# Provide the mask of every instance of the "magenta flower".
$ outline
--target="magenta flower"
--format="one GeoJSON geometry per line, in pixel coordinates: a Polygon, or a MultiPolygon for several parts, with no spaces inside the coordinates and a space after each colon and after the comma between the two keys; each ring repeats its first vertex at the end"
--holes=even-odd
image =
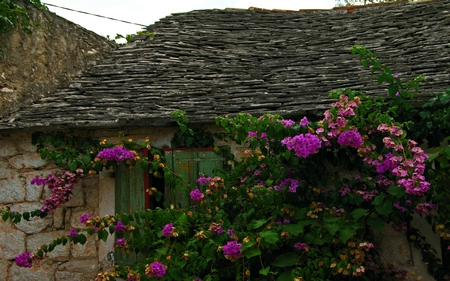
{"type": "Polygon", "coordinates": [[[235,259],[239,258],[241,255],[240,251],[242,247],[242,244],[238,243],[236,242],[238,241],[228,241],[227,244],[223,246],[223,251],[225,255],[235,259]]]}
{"type": "Polygon", "coordinates": [[[361,146],[363,142],[363,140],[360,134],[355,130],[349,130],[340,134],[337,141],[341,146],[349,146],[355,148],[357,148],[361,146]]]}
{"type": "Polygon", "coordinates": [[[79,219],[81,223],[86,224],[86,223],[92,216],[93,215],[89,213],[85,213],[81,215],[79,219]]]}
{"type": "Polygon", "coordinates": [[[281,143],[286,146],[288,150],[293,150],[296,152],[296,156],[306,158],[312,154],[318,153],[322,143],[320,139],[315,135],[308,133],[306,134],[302,134],[292,137],[294,138],[288,137],[282,140],[281,143]]]}
{"type": "Polygon", "coordinates": [[[121,245],[125,245],[126,243],[126,239],[124,238],[118,238],[117,240],[117,244],[121,245]]]}
{"type": "Polygon", "coordinates": [[[286,120],[281,120],[282,125],[283,123],[284,128],[286,128],[290,127],[296,123],[293,120],[289,119],[284,119],[286,120]]]}
{"type": "Polygon", "coordinates": [[[220,234],[224,232],[222,226],[219,224],[213,222],[213,223],[210,224],[209,231],[210,231],[214,234],[220,234]]]}
{"type": "Polygon", "coordinates": [[[295,249],[300,250],[306,250],[306,251],[308,250],[308,246],[304,243],[299,242],[295,244],[294,247],[295,249]]]}
{"type": "Polygon", "coordinates": [[[20,254],[15,257],[15,262],[17,266],[22,267],[26,267],[31,268],[32,266],[32,254],[28,252],[23,252],[25,253],[20,254]]]}
{"type": "Polygon", "coordinates": [[[175,228],[173,227],[173,223],[168,223],[170,224],[166,224],[162,230],[162,234],[167,237],[172,236],[175,228]]]}
{"type": "Polygon", "coordinates": [[[122,162],[126,160],[133,160],[135,156],[134,155],[131,151],[126,148],[125,148],[119,146],[112,148],[106,148],[101,151],[97,154],[96,158],[108,160],[109,161],[122,162]]]}
{"type": "Polygon", "coordinates": [[[161,263],[157,261],[148,265],[147,264],[146,271],[145,271],[147,276],[151,277],[162,278],[166,274],[166,270],[164,265],[161,263]]]}
{"type": "Polygon", "coordinates": [[[73,228],[72,227],[68,235],[66,236],[71,237],[76,237],[77,235],[77,230],[73,228]]]}
{"type": "Polygon", "coordinates": [[[204,198],[204,194],[197,188],[197,189],[191,191],[190,194],[190,198],[195,201],[200,201],[204,198]]]}
{"type": "Polygon", "coordinates": [[[211,177],[206,177],[205,178],[204,173],[201,177],[196,180],[196,182],[202,185],[206,185],[210,180],[211,182],[211,177]]]}
{"type": "Polygon", "coordinates": [[[115,226],[114,227],[114,231],[117,233],[123,233],[126,229],[125,225],[122,223],[123,222],[119,220],[115,226]]]}
{"type": "Polygon", "coordinates": [[[300,122],[300,126],[308,126],[309,124],[309,122],[306,116],[302,118],[300,122]]]}

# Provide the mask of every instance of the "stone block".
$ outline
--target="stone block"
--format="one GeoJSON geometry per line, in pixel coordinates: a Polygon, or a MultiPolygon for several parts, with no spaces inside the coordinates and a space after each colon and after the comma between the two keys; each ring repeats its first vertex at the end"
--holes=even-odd
{"type": "Polygon", "coordinates": [[[34,266],[33,268],[23,268],[19,267],[14,264],[10,267],[10,281],[44,281],[42,280],[49,281],[55,281],[54,277],[56,270],[56,265],[51,265],[43,263],[38,266],[34,266]]]}
{"type": "MultiPolygon", "coordinates": [[[[52,231],[54,232],[41,233],[30,236],[26,238],[26,243],[27,251],[34,253],[37,251],[38,247],[44,244],[49,244],[54,240],[60,237],[67,235],[69,233],[66,231],[52,231]]],[[[70,246],[69,242],[65,245],[59,245],[54,248],[54,250],[49,253],[49,258],[60,261],[65,261],[69,260],[70,246]]]]}
{"type": "Polygon", "coordinates": [[[0,281],[6,281],[8,276],[8,271],[10,264],[11,263],[5,260],[0,260],[0,281]]]}
{"type": "Polygon", "coordinates": [[[1,159],[0,157],[0,169],[9,169],[10,167],[10,165],[8,161],[4,159],[1,159]]]}
{"type": "Polygon", "coordinates": [[[0,157],[7,157],[15,155],[19,152],[18,151],[14,144],[11,140],[1,139],[0,140],[0,157]]]}
{"type": "Polygon", "coordinates": [[[19,179],[19,173],[14,170],[4,168],[6,169],[0,169],[0,179],[14,180],[19,179]]]}
{"type": "Polygon", "coordinates": [[[12,223],[8,221],[6,222],[0,221],[0,259],[10,260],[14,259],[16,255],[25,252],[25,239],[26,235],[21,231],[13,229],[12,223]]]}
{"type": "Polygon", "coordinates": [[[24,201],[25,197],[25,189],[22,183],[19,178],[14,178],[16,179],[1,179],[0,182],[0,204],[11,203],[19,202],[24,201]]]}
{"type": "Polygon", "coordinates": [[[63,207],[79,207],[84,206],[85,203],[84,196],[83,188],[81,183],[79,183],[75,185],[73,190],[72,191],[72,198],[66,203],[61,206],[63,207]]]}
{"type": "Polygon", "coordinates": [[[98,176],[94,176],[83,179],[83,185],[85,196],[86,204],[86,208],[91,209],[98,209],[99,205],[98,182],[98,176]]]}
{"type": "Polygon", "coordinates": [[[386,225],[381,234],[378,235],[377,240],[381,242],[379,243],[380,255],[381,253],[380,259],[386,264],[397,264],[401,267],[409,267],[411,264],[411,249],[408,241],[406,236],[404,232],[399,232],[395,231],[391,225],[386,225]]]}
{"type": "Polygon", "coordinates": [[[76,273],[68,271],[57,271],[55,274],[55,281],[84,281],[82,278],[82,274],[80,273],[76,273]]]}
{"type": "Polygon", "coordinates": [[[11,166],[16,169],[34,168],[38,168],[44,166],[47,162],[41,158],[40,154],[36,153],[25,153],[27,154],[18,155],[13,157],[8,160],[11,166]]]}
{"type": "MultiPolygon", "coordinates": [[[[15,225],[20,230],[28,234],[32,234],[40,232],[45,229],[51,225],[52,219],[50,216],[43,218],[35,217],[30,219],[30,221],[23,220],[15,225]]],[[[36,210],[42,207],[42,203],[19,203],[15,204],[11,207],[11,211],[20,212],[28,212],[36,210]]]]}
{"type": "Polygon", "coordinates": [[[23,175],[25,178],[26,184],[25,182],[26,196],[26,201],[31,201],[31,202],[35,201],[39,201],[42,197],[43,189],[45,187],[32,184],[30,183],[32,179],[38,176],[40,177],[45,176],[53,172],[53,171],[48,170],[50,171],[39,171],[23,173],[23,175]]]}
{"type": "Polygon", "coordinates": [[[92,259],[97,258],[97,257],[96,236],[90,236],[86,233],[82,233],[85,234],[88,238],[87,242],[83,245],[79,244],[73,244],[71,248],[71,257],[75,258],[76,259],[92,259]]]}
{"type": "Polygon", "coordinates": [[[65,209],[63,208],[57,208],[57,209],[53,211],[53,227],[57,229],[63,229],[65,220],[64,221],[65,215],[65,209]]]}
{"type": "Polygon", "coordinates": [[[35,152],[37,151],[37,147],[36,146],[32,144],[32,141],[31,134],[18,134],[13,137],[15,141],[16,146],[21,150],[28,152],[35,152]]]}
{"type": "Polygon", "coordinates": [[[93,274],[94,278],[97,274],[98,270],[98,261],[95,259],[92,259],[88,260],[71,260],[65,263],[61,264],[58,268],[59,271],[66,271],[82,273],[93,274]]]}

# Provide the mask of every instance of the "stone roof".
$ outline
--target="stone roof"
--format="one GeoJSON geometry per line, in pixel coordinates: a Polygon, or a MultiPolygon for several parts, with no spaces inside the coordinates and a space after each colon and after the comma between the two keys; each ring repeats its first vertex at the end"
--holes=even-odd
{"type": "Polygon", "coordinates": [[[23,128],[38,130],[121,128],[145,126],[164,126],[172,124],[171,111],[178,109],[185,110],[192,123],[212,123],[216,115],[244,112],[255,114],[275,112],[287,117],[299,117],[305,114],[317,114],[329,105],[328,93],[333,89],[352,88],[373,95],[386,95],[367,69],[363,69],[356,56],[350,55],[350,47],[356,44],[365,46],[379,55],[379,59],[404,78],[424,74],[428,80],[422,87],[422,98],[444,91],[450,84],[450,0],[412,4],[384,5],[357,9],[350,8],[305,12],[277,12],[254,9],[201,10],[171,15],[148,27],[148,31],[156,33],[152,38],[137,37],[135,42],[118,49],[66,87],[23,108],[0,122],[0,130],[13,130],[23,128]]]}

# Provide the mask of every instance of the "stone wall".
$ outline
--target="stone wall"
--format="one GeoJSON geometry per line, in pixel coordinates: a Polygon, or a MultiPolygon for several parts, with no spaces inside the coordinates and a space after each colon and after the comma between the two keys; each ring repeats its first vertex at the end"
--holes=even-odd
{"type": "MultiPolygon", "coordinates": [[[[40,245],[50,243],[53,239],[67,235],[71,227],[81,230],[85,227],[79,222],[79,216],[85,212],[99,214],[98,176],[90,176],[85,178],[74,189],[72,199],[43,219],[38,218],[14,224],[0,220],[0,280],[16,281],[23,280],[49,281],[64,280],[78,281],[94,279],[100,267],[98,252],[98,242],[94,239],[89,239],[85,245],[74,245],[58,246],[50,254],[48,259],[31,269],[17,267],[12,261],[17,254],[27,251],[34,253],[40,245]]],[[[40,209],[44,201],[50,194],[50,190],[42,187],[30,184],[31,179],[38,175],[46,175],[56,170],[56,166],[43,160],[36,152],[36,147],[31,144],[31,136],[27,134],[17,134],[10,136],[0,136],[0,207],[8,207],[12,210],[21,212],[40,209]]]]}
{"type": "Polygon", "coordinates": [[[116,44],[97,34],[87,30],[47,10],[37,10],[33,6],[25,5],[31,16],[39,25],[33,29],[33,33],[29,34],[18,28],[7,34],[0,34],[1,47],[7,55],[3,59],[0,55],[0,117],[5,116],[19,108],[23,103],[33,101],[54,92],[59,87],[68,86],[70,79],[85,70],[94,65],[112,50],[116,48],[116,44]]]}

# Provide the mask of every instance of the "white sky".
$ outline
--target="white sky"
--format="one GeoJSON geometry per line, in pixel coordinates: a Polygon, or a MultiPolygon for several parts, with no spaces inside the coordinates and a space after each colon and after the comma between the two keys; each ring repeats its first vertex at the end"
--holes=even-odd
{"type": "MultiPolygon", "coordinates": [[[[55,5],[81,11],[145,25],[149,25],[173,13],[204,9],[224,9],[229,7],[236,8],[248,8],[252,6],[261,8],[274,9],[287,9],[291,10],[308,9],[332,9],[335,5],[335,0],[158,0],[65,0],[41,0],[41,2],[55,5]]],[[[142,27],[130,24],[118,22],[93,16],[48,6],[49,10],[69,20],[101,35],[105,36],[109,35],[113,39],[117,33],[124,35],[131,34],[142,29],[142,27]]]]}

